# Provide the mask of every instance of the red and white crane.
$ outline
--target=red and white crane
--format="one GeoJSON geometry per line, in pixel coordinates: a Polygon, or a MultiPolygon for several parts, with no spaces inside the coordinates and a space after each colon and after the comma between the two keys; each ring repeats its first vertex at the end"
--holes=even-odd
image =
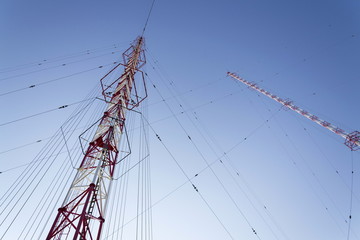
{"type": "Polygon", "coordinates": [[[353,151],[360,149],[360,132],[356,131],[349,133],[338,127],[337,127],[330,123],[321,119],[305,110],[302,109],[293,104],[292,101],[286,100],[283,99],[261,88],[255,83],[250,82],[240,77],[234,73],[228,72],[227,75],[243,83],[249,87],[257,91],[278,102],[284,106],[292,110],[314,122],[337,134],[345,139],[345,143],[343,143],[353,151]]]}

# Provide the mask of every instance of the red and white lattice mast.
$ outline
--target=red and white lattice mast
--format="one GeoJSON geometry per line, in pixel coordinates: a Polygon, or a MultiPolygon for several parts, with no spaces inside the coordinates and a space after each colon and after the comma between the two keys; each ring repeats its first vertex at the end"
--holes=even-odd
{"type": "Polygon", "coordinates": [[[145,57],[143,48],[144,40],[142,36],[136,39],[129,49],[123,53],[124,64],[118,64],[107,74],[101,79],[103,95],[108,105],[100,121],[95,134],[87,149],[64,201],[62,205],[59,209],[56,217],[46,239],[68,239],[79,240],[100,239],[110,190],[113,179],[115,167],[119,161],[118,157],[120,150],[118,149],[120,140],[124,132],[124,128],[126,116],[126,111],[135,107],[147,96],[139,97],[136,88],[134,76],[145,63],[145,57]],[[103,85],[103,80],[107,79],[114,70],[121,66],[124,66],[124,72],[111,84],[107,86],[103,85]],[[115,89],[112,93],[108,92],[110,88],[115,89]]]}
{"type": "Polygon", "coordinates": [[[283,99],[261,88],[254,83],[249,82],[238,76],[234,73],[226,73],[233,78],[245,84],[249,87],[259,92],[280,103],[284,106],[296,112],[305,117],[318,124],[339,135],[345,139],[345,145],[353,151],[357,151],[360,147],[360,131],[355,131],[350,134],[326,121],[320,119],[316,116],[294,105],[291,101],[283,99]]]}

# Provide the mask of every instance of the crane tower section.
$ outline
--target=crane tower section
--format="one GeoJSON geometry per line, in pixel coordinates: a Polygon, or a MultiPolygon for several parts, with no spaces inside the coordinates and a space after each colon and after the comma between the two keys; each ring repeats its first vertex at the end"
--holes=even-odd
{"type": "MultiPolygon", "coordinates": [[[[118,162],[120,139],[124,132],[126,116],[126,111],[138,106],[139,104],[146,96],[140,97],[136,88],[135,79],[135,75],[140,69],[145,63],[145,57],[143,48],[144,40],[142,36],[137,38],[131,46],[123,54],[124,63],[117,65],[101,79],[102,93],[107,104],[107,108],[99,122],[94,136],[88,145],[83,158],[68,192],[62,205],[58,210],[57,214],[46,239],[68,239],[79,240],[100,239],[103,225],[105,218],[106,208],[113,179],[114,174],[114,170],[118,162]],[[111,75],[120,66],[124,67],[124,72],[109,85],[103,84],[103,81],[111,75]]],[[[144,86],[145,86],[144,78],[142,78],[144,86]]]]}
{"type": "Polygon", "coordinates": [[[342,129],[333,125],[330,123],[321,119],[305,110],[302,109],[293,104],[291,100],[285,100],[261,88],[256,84],[248,81],[238,76],[234,73],[226,73],[233,78],[243,83],[249,87],[257,91],[278,102],[284,106],[292,110],[314,122],[324,127],[342,137],[345,139],[345,145],[353,151],[357,151],[360,147],[360,131],[355,131],[351,133],[347,133],[342,129]]]}

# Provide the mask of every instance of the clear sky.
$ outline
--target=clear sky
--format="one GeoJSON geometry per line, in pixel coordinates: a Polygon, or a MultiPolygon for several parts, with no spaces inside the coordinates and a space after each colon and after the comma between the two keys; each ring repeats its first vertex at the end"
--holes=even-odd
{"type": "MultiPolygon", "coordinates": [[[[226,76],[226,71],[234,72],[281,97],[293,100],[295,104],[349,132],[360,130],[360,116],[357,105],[360,87],[360,2],[356,0],[310,0],[296,1],[274,0],[170,1],[156,0],[145,34],[147,63],[143,70],[148,74],[148,100],[149,122],[189,177],[199,174],[194,180],[195,185],[213,211],[209,209],[189,182],[177,190],[152,208],[154,239],[261,239],[266,240],[281,239],[360,239],[360,155],[344,147],[342,138],[289,110],[285,110],[276,102],[258,94],[226,76]],[[206,165],[203,158],[214,165],[199,173],[206,165]],[[216,161],[225,151],[227,158],[216,161]],[[349,235],[349,213],[351,209],[352,215],[349,235]]],[[[30,162],[75,109],[76,105],[13,122],[22,118],[74,103],[83,99],[135,38],[141,34],[152,0],[112,1],[45,1],[3,0],[0,4],[0,161],[0,196],[20,176],[25,167],[13,168],[30,162]]],[[[150,129],[149,136],[152,170],[152,201],[156,202],[188,180],[150,129]]],[[[27,204],[4,239],[17,239],[23,222],[31,216],[36,200],[27,204]]],[[[0,239],[9,224],[2,204],[0,208],[0,239]]],[[[129,224],[128,239],[135,239],[131,231],[134,225],[129,224]]],[[[49,168],[48,174],[55,174],[56,169],[49,168]]],[[[135,215],[130,211],[129,219],[135,215]]]]}

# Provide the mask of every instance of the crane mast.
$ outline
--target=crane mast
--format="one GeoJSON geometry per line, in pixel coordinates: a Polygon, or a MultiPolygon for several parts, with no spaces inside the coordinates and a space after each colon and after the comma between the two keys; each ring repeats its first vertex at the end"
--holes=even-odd
{"type": "Polygon", "coordinates": [[[360,131],[355,131],[351,133],[346,133],[343,129],[339,128],[328,122],[321,119],[305,110],[302,109],[293,104],[291,100],[285,100],[259,87],[256,83],[252,83],[238,76],[234,73],[228,72],[227,75],[243,83],[249,87],[259,92],[276,101],[286,107],[292,110],[314,122],[329,130],[345,139],[345,145],[353,151],[357,151],[360,147],[360,131]]]}
{"type": "Polygon", "coordinates": [[[124,64],[118,64],[108,73],[101,79],[102,91],[105,100],[108,104],[106,110],[100,120],[96,131],[85,152],[79,168],[62,205],[59,209],[55,219],[47,236],[46,240],[55,239],[70,239],[77,240],[100,239],[102,229],[105,218],[106,208],[113,179],[114,174],[114,170],[118,162],[119,148],[119,143],[124,130],[126,115],[126,111],[135,107],[146,97],[142,98],[137,95],[136,85],[134,81],[136,72],[145,64],[145,57],[143,48],[144,40],[142,36],[137,38],[134,42],[123,54],[124,64]],[[104,85],[103,81],[121,65],[125,66],[121,76],[119,77],[109,85],[104,85]],[[135,102],[131,97],[132,89],[135,93],[135,102]],[[115,90],[108,92],[110,88],[115,90]]]}

